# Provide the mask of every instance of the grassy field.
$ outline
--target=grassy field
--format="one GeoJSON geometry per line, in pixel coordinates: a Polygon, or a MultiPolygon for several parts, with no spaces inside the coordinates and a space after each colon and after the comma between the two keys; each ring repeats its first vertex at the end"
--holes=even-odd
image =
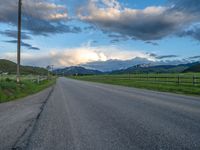
{"type": "Polygon", "coordinates": [[[37,79],[36,81],[32,76],[33,79],[30,80],[30,78],[26,76],[22,77],[22,80],[20,84],[17,84],[13,76],[8,76],[5,78],[1,78],[0,83],[0,103],[1,103],[13,100],[27,96],[38,92],[54,84],[56,80],[55,78],[51,80],[45,80],[41,81],[38,85],[37,79]]]}
{"type": "Polygon", "coordinates": [[[70,78],[81,80],[96,82],[111,84],[118,85],[133,87],[147,89],[159,91],[177,93],[185,94],[190,95],[195,95],[200,96],[200,74],[198,73],[195,74],[191,73],[188,73],[184,74],[139,74],[111,75],[102,75],[82,76],[75,76],[70,78]]]}

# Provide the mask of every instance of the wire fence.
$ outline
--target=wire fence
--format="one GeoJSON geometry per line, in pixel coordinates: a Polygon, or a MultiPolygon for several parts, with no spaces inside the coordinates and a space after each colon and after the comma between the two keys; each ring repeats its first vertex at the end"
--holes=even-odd
{"type": "Polygon", "coordinates": [[[116,77],[112,76],[112,77],[122,79],[140,81],[146,81],[160,83],[173,83],[179,85],[183,84],[187,84],[197,86],[195,85],[200,85],[200,76],[198,75],[189,75],[181,74],[175,75],[171,74],[173,75],[157,74],[158,75],[154,74],[127,74],[129,75],[124,75],[120,77],[121,76],[114,76],[116,77]]]}
{"type": "MultiPolygon", "coordinates": [[[[21,75],[20,77],[21,81],[29,81],[38,83],[38,84],[43,81],[46,80],[50,79],[51,78],[47,76],[35,75],[21,75]]],[[[16,75],[8,75],[0,74],[0,84],[2,81],[9,80],[16,80],[16,75]]]]}
{"type": "Polygon", "coordinates": [[[111,75],[93,76],[92,79],[101,80],[118,80],[123,81],[128,80],[136,82],[148,82],[153,83],[168,84],[183,85],[196,86],[200,86],[200,74],[126,74],[122,75],[111,75]]]}

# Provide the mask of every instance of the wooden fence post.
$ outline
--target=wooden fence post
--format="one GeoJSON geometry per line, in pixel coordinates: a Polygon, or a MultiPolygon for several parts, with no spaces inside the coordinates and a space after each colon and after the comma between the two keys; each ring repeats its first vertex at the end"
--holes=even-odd
{"type": "Polygon", "coordinates": [[[195,87],[196,83],[196,78],[194,74],[193,76],[193,84],[195,87]]]}
{"type": "Polygon", "coordinates": [[[38,85],[40,82],[40,76],[38,74],[37,81],[38,85]]]}
{"type": "Polygon", "coordinates": [[[180,75],[178,75],[178,86],[180,83],[180,75]]]}

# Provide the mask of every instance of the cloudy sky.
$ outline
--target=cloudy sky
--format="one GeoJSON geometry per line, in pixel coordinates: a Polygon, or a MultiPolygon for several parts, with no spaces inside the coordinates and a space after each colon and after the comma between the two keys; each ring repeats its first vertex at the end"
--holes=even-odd
{"type": "MultiPolygon", "coordinates": [[[[22,19],[22,63],[26,65],[45,66],[52,64],[59,67],[83,64],[98,61],[106,61],[111,59],[128,60],[137,57],[145,58],[152,61],[164,60],[183,59],[199,60],[200,56],[200,4],[199,0],[23,0],[23,5],[22,10],[23,14],[22,19]]],[[[18,0],[0,0],[0,59],[16,60],[17,14],[17,4],[18,0]]]]}

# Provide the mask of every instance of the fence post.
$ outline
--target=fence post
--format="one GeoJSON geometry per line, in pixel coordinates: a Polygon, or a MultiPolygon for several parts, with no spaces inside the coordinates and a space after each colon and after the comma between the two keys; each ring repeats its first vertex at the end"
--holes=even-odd
{"type": "Polygon", "coordinates": [[[195,87],[196,83],[196,78],[194,74],[193,76],[193,84],[195,87]]]}
{"type": "Polygon", "coordinates": [[[37,78],[37,82],[39,85],[40,81],[40,76],[38,74],[37,78]]]}
{"type": "Polygon", "coordinates": [[[178,86],[180,83],[180,75],[178,75],[178,86]]]}

